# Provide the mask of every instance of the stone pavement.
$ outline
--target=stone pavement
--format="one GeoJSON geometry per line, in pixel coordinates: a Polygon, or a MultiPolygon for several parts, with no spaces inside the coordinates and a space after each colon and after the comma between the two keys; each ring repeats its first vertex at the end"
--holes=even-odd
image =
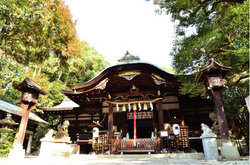
{"type": "Polygon", "coordinates": [[[0,158],[0,165],[83,165],[94,164],[98,165],[119,164],[131,164],[129,165],[136,164],[149,164],[156,165],[160,164],[171,165],[249,165],[249,157],[242,157],[241,160],[235,161],[223,161],[211,160],[207,161],[202,158],[183,158],[169,157],[169,155],[163,154],[155,154],[147,155],[149,154],[127,155],[84,155],[80,154],[82,155],[73,155],[72,154],[70,158],[47,158],[47,159],[36,157],[28,157],[23,159],[19,159],[11,160],[7,158],[0,158]]]}

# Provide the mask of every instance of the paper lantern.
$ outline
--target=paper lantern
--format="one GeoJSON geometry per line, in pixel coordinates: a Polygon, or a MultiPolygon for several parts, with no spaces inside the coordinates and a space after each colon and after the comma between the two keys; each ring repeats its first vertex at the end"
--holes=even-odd
{"type": "Polygon", "coordinates": [[[123,113],[124,112],[126,111],[126,107],[125,104],[123,104],[122,109],[123,113]]]}
{"type": "Polygon", "coordinates": [[[136,104],[133,104],[133,110],[137,110],[137,108],[136,104]]]}

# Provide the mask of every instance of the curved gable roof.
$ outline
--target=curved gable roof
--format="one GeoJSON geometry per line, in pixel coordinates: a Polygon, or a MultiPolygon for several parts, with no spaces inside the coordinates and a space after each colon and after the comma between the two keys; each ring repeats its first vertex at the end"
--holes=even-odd
{"type": "Polygon", "coordinates": [[[90,80],[86,82],[81,84],[73,85],[70,89],[78,91],[76,90],[82,89],[87,90],[92,88],[100,83],[100,82],[113,75],[117,75],[123,72],[136,71],[142,72],[145,73],[152,73],[158,76],[159,76],[167,81],[177,82],[177,80],[174,74],[169,73],[162,69],[152,64],[147,63],[143,62],[136,62],[134,63],[120,64],[112,66],[109,67],[100,72],[99,74],[90,80]]]}

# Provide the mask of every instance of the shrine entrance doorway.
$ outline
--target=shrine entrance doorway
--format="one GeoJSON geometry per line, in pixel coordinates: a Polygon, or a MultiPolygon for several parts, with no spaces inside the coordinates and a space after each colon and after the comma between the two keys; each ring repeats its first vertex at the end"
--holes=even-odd
{"type": "MultiPolygon", "coordinates": [[[[153,119],[138,119],[136,120],[137,134],[137,138],[151,138],[151,137],[153,130],[153,119]]],[[[129,134],[130,139],[133,139],[134,134],[133,130],[134,132],[134,120],[127,120],[127,130],[129,134]]]]}

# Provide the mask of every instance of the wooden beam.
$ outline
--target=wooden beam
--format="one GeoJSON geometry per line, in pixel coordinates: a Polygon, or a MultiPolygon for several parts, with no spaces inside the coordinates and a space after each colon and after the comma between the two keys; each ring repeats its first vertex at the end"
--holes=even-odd
{"type": "Polygon", "coordinates": [[[150,94],[156,95],[157,93],[157,91],[137,91],[133,93],[129,92],[117,93],[112,94],[112,97],[115,98],[119,96],[124,96],[122,97],[130,96],[134,96],[143,95],[144,96],[150,94]]]}

